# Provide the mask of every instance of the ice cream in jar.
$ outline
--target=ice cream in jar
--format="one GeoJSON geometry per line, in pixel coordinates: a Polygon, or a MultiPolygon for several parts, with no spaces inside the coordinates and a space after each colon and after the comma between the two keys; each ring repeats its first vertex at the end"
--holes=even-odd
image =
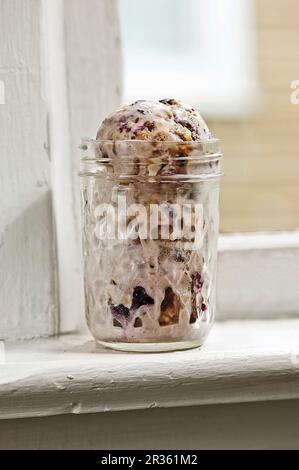
{"type": "Polygon", "coordinates": [[[192,107],[173,99],[165,99],[158,101],[138,101],[128,106],[124,106],[110,115],[101,123],[95,140],[82,141],[82,160],[81,181],[83,221],[83,244],[85,271],[86,316],[89,328],[96,340],[106,346],[118,349],[138,351],[159,351],[190,348],[200,346],[206,337],[214,320],[215,303],[219,186],[221,157],[218,140],[213,137],[201,115],[192,107]]]}

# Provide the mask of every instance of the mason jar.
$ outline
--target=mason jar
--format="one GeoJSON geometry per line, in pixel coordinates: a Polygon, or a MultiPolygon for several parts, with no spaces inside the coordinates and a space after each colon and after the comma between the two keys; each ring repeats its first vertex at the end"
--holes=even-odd
{"type": "Polygon", "coordinates": [[[104,346],[126,351],[163,351],[193,348],[202,345],[213,323],[215,315],[217,243],[219,214],[219,184],[221,175],[219,142],[216,138],[199,142],[172,142],[84,140],[81,145],[81,190],[82,200],[86,317],[89,329],[96,340],[104,346]]]}

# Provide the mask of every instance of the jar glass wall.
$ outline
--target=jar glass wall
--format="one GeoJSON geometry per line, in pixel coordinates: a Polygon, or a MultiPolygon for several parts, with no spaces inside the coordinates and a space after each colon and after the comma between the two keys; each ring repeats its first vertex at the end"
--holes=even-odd
{"type": "Polygon", "coordinates": [[[86,317],[89,328],[95,339],[106,346],[118,349],[138,351],[159,351],[190,348],[200,346],[206,338],[215,317],[219,182],[221,174],[218,141],[214,139],[204,142],[180,143],[176,142],[108,141],[84,141],[81,146],[82,154],[81,186],[83,221],[83,245],[85,272],[86,317]]]}

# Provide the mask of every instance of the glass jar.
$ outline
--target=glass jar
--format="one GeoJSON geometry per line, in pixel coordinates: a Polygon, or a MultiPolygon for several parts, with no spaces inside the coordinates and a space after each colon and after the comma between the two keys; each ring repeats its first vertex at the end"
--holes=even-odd
{"type": "Polygon", "coordinates": [[[104,346],[126,351],[162,351],[192,348],[202,345],[213,323],[215,314],[217,244],[219,212],[219,182],[221,177],[219,143],[215,138],[200,142],[97,141],[91,140],[83,141],[81,145],[82,158],[81,185],[83,220],[83,243],[85,275],[86,318],[90,330],[95,339],[104,346]]]}

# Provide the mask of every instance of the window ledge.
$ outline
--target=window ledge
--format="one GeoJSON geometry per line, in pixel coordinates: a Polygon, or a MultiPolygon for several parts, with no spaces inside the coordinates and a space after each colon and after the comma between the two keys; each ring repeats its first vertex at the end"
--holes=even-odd
{"type": "Polygon", "coordinates": [[[220,235],[219,240],[218,273],[217,282],[217,318],[222,320],[243,319],[249,320],[298,318],[299,308],[299,291],[298,287],[299,271],[299,231],[291,232],[251,233],[220,235]]]}
{"type": "Polygon", "coordinates": [[[6,343],[6,362],[0,366],[0,417],[4,419],[45,416],[72,413],[77,414],[149,408],[199,405],[299,398],[299,342],[296,335],[299,325],[299,320],[280,320],[252,321],[247,320],[220,322],[216,323],[205,345],[200,349],[170,353],[150,354],[124,353],[105,350],[96,345],[89,336],[65,335],[58,338],[32,340],[15,343],[6,343]]]}

